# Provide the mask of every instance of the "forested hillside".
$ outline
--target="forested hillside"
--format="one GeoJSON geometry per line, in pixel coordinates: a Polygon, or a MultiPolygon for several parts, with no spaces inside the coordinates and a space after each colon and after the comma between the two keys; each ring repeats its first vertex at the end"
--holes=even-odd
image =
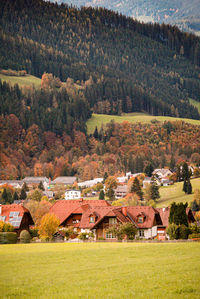
{"type": "Polygon", "coordinates": [[[98,113],[119,114],[123,112],[145,111],[155,115],[168,115],[200,119],[196,108],[189,104],[189,97],[199,100],[200,85],[199,78],[200,53],[199,38],[192,35],[181,33],[177,28],[166,25],[145,25],[108,10],[87,8],[77,9],[63,4],[59,5],[36,0],[17,0],[11,1],[1,0],[0,5],[0,41],[3,46],[0,50],[0,64],[2,68],[24,69],[29,73],[41,77],[44,72],[51,73],[63,81],[70,78],[83,84],[89,80],[84,89],[84,94],[91,108],[98,113]]]}
{"type": "Polygon", "coordinates": [[[163,1],[159,0],[62,0],[54,1],[56,0],[51,0],[51,2],[66,3],[69,5],[73,4],[78,7],[85,6],[99,7],[99,6],[116,11],[125,15],[130,16],[139,20],[146,22],[153,22],[173,24],[178,24],[179,28],[183,30],[188,31],[200,32],[200,5],[199,0],[167,0],[163,1]]]}

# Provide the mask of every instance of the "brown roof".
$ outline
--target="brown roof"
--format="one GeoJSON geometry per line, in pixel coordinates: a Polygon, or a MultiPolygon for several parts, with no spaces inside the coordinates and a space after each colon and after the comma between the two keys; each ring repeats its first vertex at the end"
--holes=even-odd
{"type": "Polygon", "coordinates": [[[153,227],[155,218],[158,213],[153,207],[147,206],[130,206],[132,207],[127,207],[127,211],[128,215],[130,215],[132,219],[133,219],[135,223],[137,223],[138,228],[149,228],[153,227]],[[144,222],[142,223],[138,223],[137,218],[137,217],[141,215],[145,216],[144,218],[144,222]]]}
{"type": "Polygon", "coordinates": [[[56,177],[58,178],[54,179],[53,183],[52,181],[51,184],[60,184],[73,185],[74,183],[77,179],[76,177],[64,176],[60,176],[62,177],[56,177]]]}

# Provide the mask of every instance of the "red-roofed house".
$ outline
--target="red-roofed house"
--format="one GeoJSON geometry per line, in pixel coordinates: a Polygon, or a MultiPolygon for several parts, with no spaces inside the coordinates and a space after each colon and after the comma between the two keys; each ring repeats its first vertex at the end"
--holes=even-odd
{"type": "Polygon", "coordinates": [[[30,213],[28,209],[19,204],[13,204],[9,205],[0,205],[0,220],[5,221],[3,222],[8,222],[14,226],[15,230],[19,235],[22,230],[29,230],[29,226],[32,225],[34,225],[34,222],[30,213]]]}

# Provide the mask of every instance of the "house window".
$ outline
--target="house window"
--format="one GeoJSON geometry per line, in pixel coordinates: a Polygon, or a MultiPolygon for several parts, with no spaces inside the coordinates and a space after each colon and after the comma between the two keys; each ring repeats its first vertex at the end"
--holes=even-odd
{"type": "Polygon", "coordinates": [[[112,239],[117,238],[111,233],[106,233],[106,239],[112,239]]]}
{"type": "Polygon", "coordinates": [[[95,223],[95,218],[96,217],[92,216],[91,215],[89,223],[90,222],[91,223],[95,223]]]}
{"type": "Polygon", "coordinates": [[[143,217],[141,216],[142,217],[138,217],[138,223],[143,223],[143,217]]]}
{"type": "Polygon", "coordinates": [[[139,230],[139,235],[140,237],[144,237],[144,230],[139,230]]]}
{"type": "Polygon", "coordinates": [[[109,224],[117,224],[117,219],[115,218],[109,218],[109,224]]]}

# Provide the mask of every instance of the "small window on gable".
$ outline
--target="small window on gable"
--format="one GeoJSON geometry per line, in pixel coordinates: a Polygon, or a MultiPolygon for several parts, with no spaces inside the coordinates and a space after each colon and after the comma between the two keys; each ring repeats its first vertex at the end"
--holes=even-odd
{"type": "Polygon", "coordinates": [[[88,222],[92,223],[95,223],[95,217],[94,216],[90,216],[90,221],[88,222]]]}
{"type": "Polygon", "coordinates": [[[117,224],[117,219],[115,218],[109,218],[109,224],[117,224]]]}
{"type": "Polygon", "coordinates": [[[138,218],[138,223],[143,223],[143,218],[144,217],[140,216],[138,218]]]}

